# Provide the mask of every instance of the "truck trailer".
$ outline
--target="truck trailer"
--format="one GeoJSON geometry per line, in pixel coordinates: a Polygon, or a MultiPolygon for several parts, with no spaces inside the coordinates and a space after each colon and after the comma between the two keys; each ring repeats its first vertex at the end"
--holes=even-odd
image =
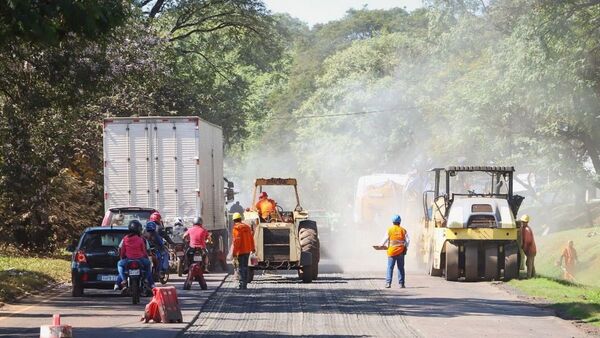
{"type": "Polygon", "coordinates": [[[116,117],[104,119],[103,137],[104,161],[104,206],[107,214],[114,210],[123,210],[129,208],[151,208],[160,211],[167,230],[179,218],[183,219],[185,225],[190,227],[193,217],[202,216],[205,227],[212,233],[215,255],[224,259],[226,255],[228,231],[226,227],[223,167],[223,137],[222,128],[196,117],[116,117]]]}

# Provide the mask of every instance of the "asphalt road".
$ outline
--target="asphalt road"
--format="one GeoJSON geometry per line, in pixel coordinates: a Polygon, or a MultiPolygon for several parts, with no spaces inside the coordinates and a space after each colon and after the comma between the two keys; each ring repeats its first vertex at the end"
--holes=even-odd
{"type": "Polygon", "coordinates": [[[409,274],[406,290],[395,285],[390,289],[383,288],[384,281],[379,274],[362,274],[325,274],[311,284],[301,284],[294,274],[257,276],[247,290],[238,290],[232,278],[228,278],[218,292],[208,301],[199,317],[183,336],[187,338],[203,336],[212,337],[276,337],[299,336],[322,337],[587,337],[584,333],[570,323],[553,316],[552,312],[532,305],[489,283],[451,283],[441,279],[418,274],[409,274]]]}
{"type": "Polygon", "coordinates": [[[17,305],[6,305],[0,309],[0,337],[39,337],[40,325],[48,325],[52,323],[52,315],[56,313],[61,314],[62,324],[72,325],[74,337],[130,337],[161,338],[174,337],[191,322],[199,312],[200,308],[221,284],[226,276],[225,274],[207,274],[208,290],[202,291],[196,282],[190,291],[182,290],[183,279],[173,278],[167,285],[176,286],[184,322],[180,324],[158,324],[150,323],[146,324],[140,321],[145,306],[149,301],[151,297],[143,297],[139,305],[132,305],[130,297],[120,296],[112,290],[85,290],[85,297],[77,298],[70,297],[70,286],[63,286],[48,292],[42,296],[31,297],[22,301],[17,305]]]}
{"type": "Polygon", "coordinates": [[[383,288],[384,281],[380,273],[329,273],[321,275],[318,281],[308,284],[299,283],[295,273],[259,274],[247,290],[238,290],[233,277],[222,274],[208,275],[209,290],[201,291],[196,284],[191,291],[181,291],[181,279],[171,283],[177,287],[184,318],[183,324],[145,324],[138,321],[149,298],[144,298],[141,305],[131,305],[130,298],[117,296],[112,291],[90,290],[83,298],[71,298],[68,286],[54,290],[44,297],[31,297],[18,304],[0,308],[0,337],[39,337],[39,326],[50,324],[52,313],[61,313],[64,324],[73,325],[75,337],[181,337],[190,338],[199,336],[264,337],[306,336],[317,337],[586,337],[585,333],[569,322],[553,316],[551,311],[532,305],[490,283],[451,283],[439,278],[409,273],[406,289],[400,289],[395,283],[390,290],[383,288]]]}

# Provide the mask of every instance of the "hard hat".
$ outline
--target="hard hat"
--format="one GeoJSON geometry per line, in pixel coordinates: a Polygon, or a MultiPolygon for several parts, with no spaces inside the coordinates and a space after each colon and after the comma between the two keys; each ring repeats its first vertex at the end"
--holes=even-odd
{"type": "Polygon", "coordinates": [[[401,216],[397,214],[392,217],[392,223],[396,224],[400,224],[401,222],[401,216]]]}
{"type": "Polygon", "coordinates": [[[149,221],[156,222],[160,222],[161,220],[161,216],[159,212],[157,211],[150,215],[149,221]]]}
{"type": "Polygon", "coordinates": [[[240,220],[242,219],[242,215],[239,213],[237,212],[233,214],[232,218],[234,221],[239,219],[240,220]]]}
{"type": "Polygon", "coordinates": [[[193,220],[193,225],[202,225],[203,223],[203,219],[200,217],[195,217],[193,220]]]}
{"type": "Polygon", "coordinates": [[[529,215],[526,214],[522,216],[520,220],[523,222],[527,222],[527,224],[530,220],[530,219],[529,215]]]}
{"type": "Polygon", "coordinates": [[[263,192],[260,193],[259,198],[267,198],[268,196],[268,194],[267,193],[263,191],[263,192]]]}

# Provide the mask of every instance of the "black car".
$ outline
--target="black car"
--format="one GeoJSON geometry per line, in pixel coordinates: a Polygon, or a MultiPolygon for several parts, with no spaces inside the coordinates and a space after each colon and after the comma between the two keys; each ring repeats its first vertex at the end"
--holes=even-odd
{"type": "Polygon", "coordinates": [[[112,289],[117,279],[118,274],[117,265],[119,258],[119,253],[118,246],[122,239],[128,232],[128,227],[91,227],[86,229],[77,244],[69,247],[69,251],[73,252],[71,269],[72,275],[72,295],[76,297],[83,295],[84,289],[88,288],[97,289],[112,289]]]}

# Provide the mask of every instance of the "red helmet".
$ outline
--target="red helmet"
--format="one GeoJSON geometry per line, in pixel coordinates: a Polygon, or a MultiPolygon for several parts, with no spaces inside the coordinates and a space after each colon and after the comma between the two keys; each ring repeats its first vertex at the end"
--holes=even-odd
{"type": "Polygon", "coordinates": [[[156,222],[160,222],[161,220],[161,216],[159,212],[155,212],[150,215],[149,221],[156,222]]]}
{"type": "Polygon", "coordinates": [[[267,198],[268,196],[268,194],[267,193],[263,191],[263,192],[260,193],[259,198],[267,198]]]}

